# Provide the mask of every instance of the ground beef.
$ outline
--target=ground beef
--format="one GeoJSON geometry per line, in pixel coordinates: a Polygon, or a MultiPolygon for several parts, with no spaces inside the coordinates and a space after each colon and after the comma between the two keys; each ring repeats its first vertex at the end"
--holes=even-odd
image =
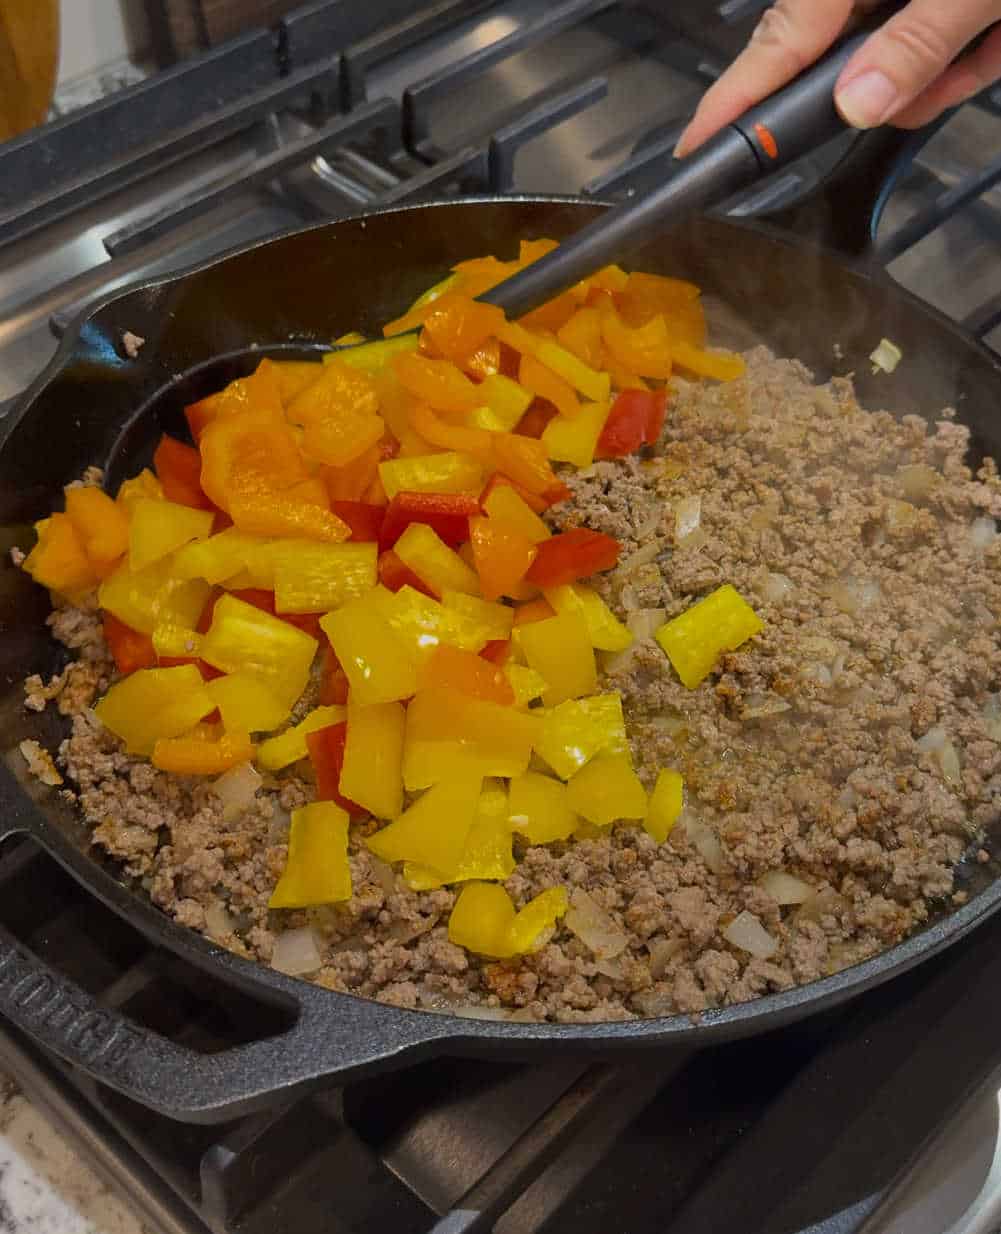
{"type": "Polygon", "coordinates": [[[277,930],[310,925],[322,950],[318,983],[401,1006],[443,1009],[467,1006],[517,1019],[586,1022],[705,1010],[817,979],[893,945],[950,899],[961,904],[952,869],[996,814],[1001,792],[1001,708],[984,707],[1001,680],[1001,539],[971,537],[973,519],[1001,515],[1001,486],[990,462],[974,477],[965,462],[969,434],[947,412],[937,424],[860,410],[847,380],[816,388],[804,368],[759,349],[748,355],[748,376],[726,387],[677,382],[662,441],[651,458],[601,462],[566,478],[574,495],[554,521],[604,530],[624,543],[620,566],[596,584],[618,613],[649,607],[673,616],[722,583],[734,584],[765,620],[764,633],[722,661],[698,690],[685,690],[652,639],[613,659],[604,684],[622,693],[636,766],[648,787],[664,765],[683,771],[687,809],[666,843],[658,846],[640,827],[621,825],[593,839],[516,849],[522,859],[505,885],[518,906],[553,884],[585,889],[628,940],[615,961],[601,960],[562,923],[537,954],[509,962],[483,961],[447,941],[453,890],[414,892],[362,845],[370,824],[357,827],[349,845],[354,891],[349,903],[304,911],[269,912],[266,902],[285,860],[289,811],[314,798],[308,768],[266,779],[252,809],[227,823],[210,785],[163,774],[124,753],[87,708],[114,672],[94,608],[60,609],[49,618],[54,634],[77,658],[50,683],[28,679],[27,706],[38,710],[54,699],[73,726],[58,755],[98,845],[117,858],[164,911],[243,955],[269,962],[277,930]],[[753,913],[779,945],[767,962],[728,943],[726,926],[741,912],[753,913]],[[759,883],[772,870],[787,870],[815,889],[805,904],[780,908],[759,883]],[[681,544],[674,535],[677,503],[701,496],[701,526],[681,544]]]}

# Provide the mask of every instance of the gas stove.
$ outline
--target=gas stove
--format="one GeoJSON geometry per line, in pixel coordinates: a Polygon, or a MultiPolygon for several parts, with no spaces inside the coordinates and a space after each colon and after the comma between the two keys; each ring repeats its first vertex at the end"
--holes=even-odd
{"type": "MultiPolygon", "coordinates": [[[[636,1064],[590,1064],[561,1054],[544,1067],[440,1059],[213,1127],[172,1124],[63,1064],[9,1025],[0,1022],[0,1070],[8,1071],[140,1212],[150,1227],[165,1234],[347,1231],[632,1234],[731,1230],[770,1234],[992,1234],[1001,1227],[1000,1049],[995,1028],[1001,1008],[1001,922],[991,922],[945,956],[840,1010],[764,1037],[695,1054],[644,1055],[636,1064]]],[[[761,0],[559,0],[373,0],[367,5],[321,0],[291,12],[275,30],[256,30],[78,110],[0,149],[0,403],[15,398],[42,369],[74,316],[113,289],[294,227],[381,206],[473,192],[583,193],[614,200],[665,174],[671,148],[701,94],[746,39],[761,0]]],[[[894,278],[1001,348],[1001,89],[964,107],[889,167],[871,229],[877,258],[894,278]]],[[[234,1019],[245,1034],[268,1030],[250,1004],[220,1015],[218,992],[174,956],[157,951],[25,840],[0,854],[0,922],[104,1002],[208,1053],[233,1044],[234,1019]]],[[[789,209],[843,154],[842,142],[726,207],[737,216],[789,209]]]]}

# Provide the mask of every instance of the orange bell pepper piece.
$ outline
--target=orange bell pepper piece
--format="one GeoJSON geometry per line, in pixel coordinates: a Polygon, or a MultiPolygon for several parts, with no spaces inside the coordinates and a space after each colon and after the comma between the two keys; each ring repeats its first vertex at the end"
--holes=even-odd
{"type": "Polygon", "coordinates": [[[580,298],[571,290],[557,296],[521,318],[518,323],[529,330],[556,333],[571,319],[580,306],[580,298]]]}
{"type": "Polygon", "coordinates": [[[519,368],[519,383],[538,397],[544,399],[555,406],[561,415],[572,419],[579,413],[580,405],[576,392],[570,385],[531,355],[522,355],[519,368]]]}
{"type": "Polygon", "coordinates": [[[500,667],[490,663],[479,654],[440,643],[422,667],[418,679],[419,689],[442,687],[450,688],[479,699],[504,705],[513,705],[515,700],[514,692],[508,679],[500,667]]]}
{"type": "Polygon", "coordinates": [[[414,430],[427,441],[443,449],[466,454],[487,463],[491,462],[494,440],[499,435],[487,429],[474,428],[449,423],[439,418],[429,406],[420,403],[411,411],[411,420],[414,430]]]}
{"type": "Polygon", "coordinates": [[[249,761],[253,757],[254,749],[247,733],[229,733],[216,740],[204,740],[198,737],[160,738],[153,745],[152,764],[161,770],[186,775],[212,775],[221,773],[238,764],[249,761]]]}
{"type": "Polygon", "coordinates": [[[320,466],[319,474],[324,482],[331,502],[346,501],[357,502],[367,500],[366,496],[373,483],[378,477],[378,466],[382,460],[381,443],[377,443],[349,463],[341,467],[320,466]]]}
{"type": "Polygon", "coordinates": [[[320,379],[325,367],[318,361],[274,361],[277,372],[282,402],[286,408],[301,393],[320,379]]]}
{"type": "Polygon", "coordinates": [[[293,423],[307,425],[348,415],[359,417],[373,417],[379,412],[379,398],[372,378],[363,371],[333,357],[322,365],[322,374],[319,379],[306,387],[289,403],[286,415],[293,423]]]}
{"type": "Polygon", "coordinates": [[[511,639],[502,639],[489,641],[477,654],[489,662],[499,667],[503,667],[511,656],[511,639]]]}
{"type": "Polygon", "coordinates": [[[163,493],[167,500],[200,509],[212,509],[212,503],[201,488],[200,478],[202,462],[198,450],[164,434],[161,438],[153,457],[153,463],[156,474],[163,487],[163,493]]]}
{"type": "Polygon", "coordinates": [[[186,408],[185,415],[194,440],[199,443],[205,428],[215,420],[250,411],[266,411],[277,417],[283,416],[282,385],[278,365],[274,362],[266,359],[261,361],[254,373],[249,377],[235,380],[222,390],[186,408]]]}
{"type": "Polygon", "coordinates": [[[551,501],[518,485],[506,476],[496,471],[491,476],[484,487],[480,497],[480,505],[484,510],[491,493],[499,486],[510,486],[535,513],[542,514],[551,504],[570,496],[570,490],[564,486],[565,492],[551,501]]]}
{"type": "Polygon", "coordinates": [[[308,478],[294,435],[282,418],[267,410],[253,410],[238,416],[215,418],[204,428],[200,443],[202,461],[201,486],[215,505],[231,514],[232,497],[281,492],[308,478]]]}
{"type": "Polygon", "coordinates": [[[102,615],[104,637],[110,649],[118,671],[124,675],[139,669],[155,667],[158,661],[151,636],[134,630],[109,612],[105,611],[102,615]]]}
{"type": "Polygon", "coordinates": [[[633,273],[628,276],[625,288],[618,294],[617,305],[622,318],[629,326],[642,326],[657,315],[664,315],[670,336],[700,347],[705,345],[706,324],[698,286],[683,281],[645,273],[633,273]]]}
{"type": "Polygon", "coordinates": [[[576,312],[557,332],[557,338],[562,345],[589,366],[599,370],[603,368],[602,355],[601,323],[599,313],[596,309],[585,307],[576,312]]]}
{"type": "Polygon", "coordinates": [[[66,488],[66,513],[77,533],[96,574],[101,578],[107,577],[114,569],[128,547],[129,537],[129,522],[122,508],[99,488],[92,486],[66,488]]]}
{"type": "Polygon", "coordinates": [[[548,619],[557,615],[556,611],[545,598],[541,597],[518,605],[514,610],[513,625],[518,626],[548,619]]]}
{"type": "Polygon", "coordinates": [[[536,557],[538,548],[530,539],[502,520],[479,517],[470,520],[470,533],[474,562],[484,597],[489,600],[514,594],[536,557]]]}
{"type": "Polygon", "coordinates": [[[98,576],[71,519],[65,513],[56,513],[36,524],[38,541],[23,563],[23,568],[36,582],[60,594],[71,595],[87,590],[98,582],[98,576]]]}
{"type": "Polygon", "coordinates": [[[395,374],[402,385],[419,399],[439,410],[457,412],[472,411],[480,404],[481,398],[474,383],[453,363],[447,360],[435,360],[413,353],[403,353],[395,358],[393,365],[395,374]]]}
{"type": "Polygon", "coordinates": [[[334,415],[308,423],[302,436],[302,449],[306,455],[325,465],[333,467],[344,467],[357,459],[379,442],[385,431],[385,423],[379,415],[360,412],[344,407],[334,415]]]}
{"type": "MultiPolygon", "coordinates": [[[[564,491],[565,487],[551,469],[546,448],[539,440],[514,434],[494,434],[494,455],[496,468],[520,488],[544,497],[551,493],[564,491]]],[[[561,496],[554,500],[563,500],[561,496]]]]}
{"type": "Polygon", "coordinates": [[[427,523],[443,542],[453,548],[469,538],[469,518],[480,513],[480,500],[471,494],[457,493],[415,492],[403,490],[396,493],[386,509],[379,537],[380,549],[391,549],[409,525],[414,522],[427,523]]]}
{"type": "Polygon", "coordinates": [[[625,324],[614,309],[604,309],[601,314],[602,338],[615,360],[631,372],[643,377],[663,379],[670,377],[672,370],[672,363],[669,334],[663,316],[659,315],[652,318],[643,326],[631,327],[625,324]]]}
{"type": "Polygon", "coordinates": [[[330,543],[338,543],[350,538],[350,528],[346,523],[328,510],[314,504],[297,501],[282,493],[264,493],[245,496],[240,495],[232,499],[230,512],[237,527],[248,534],[290,538],[305,538],[330,543]]]}
{"type": "Polygon", "coordinates": [[[499,308],[472,300],[469,296],[449,291],[430,304],[430,311],[424,319],[423,334],[427,335],[440,355],[460,365],[502,327],[505,321],[504,313],[499,308]]]}
{"type": "Polygon", "coordinates": [[[482,381],[489,377],[500,373],[502,360],[501,345],[498,339],[490,338],[462,359],[460,365],[464,371],[475,379],[482,381]]]}

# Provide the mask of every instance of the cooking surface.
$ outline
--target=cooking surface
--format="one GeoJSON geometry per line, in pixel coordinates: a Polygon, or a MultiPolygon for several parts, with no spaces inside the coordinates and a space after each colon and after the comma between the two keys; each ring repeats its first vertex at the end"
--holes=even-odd
{"type": "MultiPolygon", "coordinates": [[[[29,1091],[98,1158],[158,1229],[170,1231],[310,1229],[482,1230],[519,1231],[720,1230],[992,1234],[1001,1224],[1001,1172],[993,1164],[998,1135],[997,972],[1001,926],[989,923],[964,946],[842,1012],[763,1039],[693,1057],[646,1058],[638,1067],[588,1068],[560,1058],[544,1069],[459,1062],[430,1064],[223,1128],[176,1128],[62,1070],[12,1030],[4,1031],[0,1055],[29,1091]],[[525,1162],[546,1166],[533,1181],[525,1162]]],[[[169,100],[154,81],[148,110],[130,104],[131,125],[95,124],[72,214],[31,235],[41,209],[30,197],[49,177],[19,176],[0,149],[0,400],[12,397],[36,376],[57,345],[52,329],[107,289],[315,219],[357,212],[373,202],[503,186],[510,146],[554,118],[560,122],[525,142],[514,161],[515,186],[526,191],[621,193],[655,169],[702,90],[745,36],[758,3],[623,5],[595,2],[404,5],[307,5],[287,21],[281,43],[285,78],[279,78],[271,34],[252,35],[220,51],[201,95],[184,68],[169,100]],[[237,111],[250,100],[249,122],[222,117],[210,149],[170,138],[222,106],[237,111]],[[158,173],[98,200],[126,150],[144,155],[158,173]],[[352,145],[327,105],[332,97],[353,102],[352,145]],[[374,32],[389,11],[411,24],[385,43],[374,32]],[[296,106],[271,117],[268,100],[296,106]],[[328,139],[316,141],[316,124],[332,125],[328,139]],[[409,150],[397,140],[404,124],[412,136],[409,150]],[[182,222],[163,215],[182,201],[182,222]],[[458,82],[472,54],[477,71],[458,82]],[[378,123],[397,138],[380,144],[378,123]],[[546,39],[525,36],[542,22],[546,39]]],[[[891,250],[906,223],[922,238],[891,263],[892,275],[953,315],[988,330],[1001,318],[1001,262],[997,258],[1001,125],[989,95],[958,114],[926,148],[887,209],[879,240],[891,250]],[[941,206],[970,199],[935,229],[941,206]]],[[[225,1043],[227,1028],[196,981],[102,914],[50,861],[19,851],[0,860],[0,919],[32,903],[17,927],[26,938],[106,992],[103,997],[168,1031],[225,1043]]],[[[70,131],[63,169],[84,144],[70,131]]]]}

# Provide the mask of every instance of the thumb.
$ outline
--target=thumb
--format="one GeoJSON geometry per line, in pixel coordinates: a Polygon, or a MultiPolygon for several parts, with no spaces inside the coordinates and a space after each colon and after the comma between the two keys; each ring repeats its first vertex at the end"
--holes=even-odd
{"type": "Polygon", "coordinates": [[[845,121],[855,128],[866,129],[890,121],[942,74],[965,47],[1001,13],[1001,5],[995,0],[949,0],[914,0],[871,36],[850,61],[841,76],[835,91],[835,101],[845,121]]]}

